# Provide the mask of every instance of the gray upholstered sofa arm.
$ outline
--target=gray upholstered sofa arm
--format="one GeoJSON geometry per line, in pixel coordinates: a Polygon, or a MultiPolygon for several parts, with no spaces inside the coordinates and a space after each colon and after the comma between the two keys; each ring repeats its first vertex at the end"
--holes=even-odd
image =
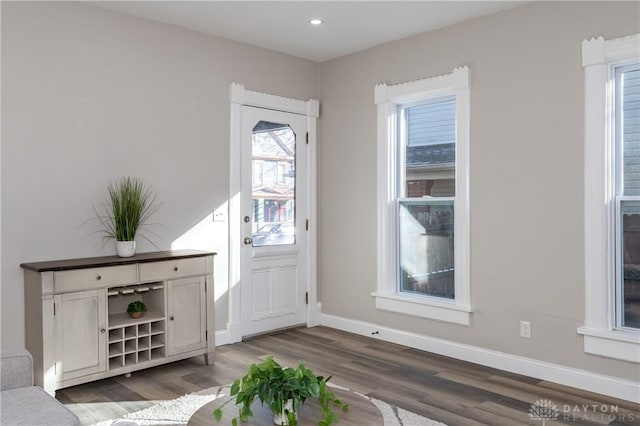
{"type": "Polygon", "coordinates": [[[78,417],[40,387],[34,386],[33,367],[33,360],[30,353],[25,350],[1,350],[0,355],[0,384],[1,388],[0,397],[0,424],[8,426],[80,426],[78,417]]]}
{"type": "Polygon", "coordinates": [[[33,361],[30,353],[25,350],[2,350],[0,353],[1,362],[0,369],[0,390],[4,390],[22,387],[34,386],[33,371],[33,361]]]}

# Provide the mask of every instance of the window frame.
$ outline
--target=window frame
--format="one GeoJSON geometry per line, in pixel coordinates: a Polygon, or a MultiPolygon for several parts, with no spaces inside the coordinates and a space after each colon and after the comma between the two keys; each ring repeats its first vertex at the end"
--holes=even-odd
{"type": "Polygon", "coordinates": [[[616,270],[617,266],[616,251],[617,232],[615,228],[617,174],[619,169],[616,163],[616,117],[614,101],[615,69],[627,62],[640,60],[640,34],[608,41],[601,37],[582,41],[582,63],[585,74],[585,126],[584,217],[585,253],[585,317],[584,326],[578,328],[577,332],[584,336],[584,352],[640,364],[640,330],[618,327],[616,270]]]}
{"type": "Polygon", "coordinates": [[[377,107],[377,212],[377,256],[378,260],[377,279],[377,289],[373,294],[376,308],[409,315],[469,326],[471,322],[470,277],[469,153],[470,127],[470,100],[469,67],[463,66],[448,74],[392,85],[380,84],[375,87],[375,103],[377,107]],[[400,292],[398,285],[398,218],[397,202],[401,176],[398,145],[401,141],[398,126],[399,106],[439,98],[454,95],[456,100],[456,140],[454,226],[455,298],[451,299],[400,292]]]}

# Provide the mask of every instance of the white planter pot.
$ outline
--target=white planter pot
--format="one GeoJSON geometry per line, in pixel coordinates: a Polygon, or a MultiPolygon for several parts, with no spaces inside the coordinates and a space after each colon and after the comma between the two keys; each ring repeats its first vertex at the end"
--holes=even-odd
{"type": "Polygon", "coordinates": [[[136,241],[116,241],[117,256],[122,257],[131,257],[135,255],[136,247],[136,241]]]}
{"type": "Polygon", "coordinates": [[[289,399],[285,404],[283,408],[282,413],[276,414],[274,414],[274,418],[273,422],[277,425],[284,426],[289,424],[288,421],[286,413],[285,415],[285,410],[290,411],[290,413],[293,409],[293,400],[289,399]]]}

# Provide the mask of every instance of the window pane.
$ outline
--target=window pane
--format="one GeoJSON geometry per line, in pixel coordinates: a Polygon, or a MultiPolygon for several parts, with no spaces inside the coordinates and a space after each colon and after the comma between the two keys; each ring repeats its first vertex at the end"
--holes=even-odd
{"type": "Polygon", "coordinates": [[[616,194],[620,210],[617,216],[616,229],[622,234],[617,237],[620,241],[617,254],[619,277],[617,281],[617,299],[619,326],[634,328],[640,328],[640,63],[618,67],[615,72],[616,82],[616,116],[617,166],[621,168],[615,176],[621,177],[616,186],[616,194]]]}
{"type": "Polygon", "coordinates": [[[295,244],[295,146],[296,136],[288,125],[260,121],[253,130],[252,146],[253,164],[253,175],[252,180],[254,212],[253,223],[253,246],[257,247],[290,244],[295,244]]]}
{"type": "Polygon", "coordinates": [[[621,106],[621,121],[620,125],[622,133],[623,151],[623,195],[632,196],[640,196],[640,66],[636,65],[635,66],[623,68],[619,73],[617,78],[621,95],[622,93],[621,106]]]}
{"type": "Polygon", "coordinates": [[[405,162],[404,166],[405,192],[404,197],[421,197],[425,196],[442,197],[450,197],[455,195],[455,97],[446,97],[433,100],[414,106],[406,106],[401,108],[401,121],[400,126],[404,135],[404,154],[405,162]]]}
{"type": "Polygon", "coordinates": [[[406,114],[407,126],[407,146],[429,145],[448,144],[455,143],[455,97],[448,97],[433,100],[419,105],[407,108],[406,114]]]}
{"type": "Polygon", "coordinates": [[[624,327],[640,328],[640,201],[621,201],[622,241],[623,259],[623,284],[622,288],[623,296],[623,312],[622,319],[624,327]]]}
{"type": "Polygon", "coordinates": [[[269,160],[263,162],[263,175],[262,177],[263,185],[270,188],[274,187],[277,181],[277,161],[267,161],[269,160]]]}
{"type": "Polygon", "coordinates": [[[454,299],[454,200],[399,200],[399,254],[400,276],[400,291],[454,299]]]}

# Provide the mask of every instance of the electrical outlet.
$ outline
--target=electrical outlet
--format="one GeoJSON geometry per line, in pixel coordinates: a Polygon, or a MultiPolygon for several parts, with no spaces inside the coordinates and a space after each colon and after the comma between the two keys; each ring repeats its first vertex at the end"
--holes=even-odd
{"type": "Polygon", "coordinates": [[[520,336],[524,338],[531,338],[531,323],[527,321],[521,321],[520,324],[520,336]]]}
{"type": "Polygon", "coordinates": [[[221,207],[221,208],[216,209],[213,214],[213,221],[216,222],[226,222],[227,220],[227,212],[226,208],[221,207]]]}

